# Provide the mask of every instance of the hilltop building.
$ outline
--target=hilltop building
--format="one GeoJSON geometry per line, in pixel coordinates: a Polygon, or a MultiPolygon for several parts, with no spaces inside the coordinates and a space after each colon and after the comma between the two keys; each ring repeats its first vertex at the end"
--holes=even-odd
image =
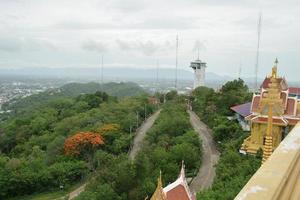
{"type": "Polygon", "coordinates": [[[182,166],[179,176],[176,181],[168,185],[164,188],[162,186],[161,174],[160,177],[159,176],[157,187],[153,195],[150,200],[196,200],[196,195],[190,191],[185,175],[184,163],[182,166]]]}
{"type": "Polygon", "coordinates": [[[198,57],[198,59],[192,62],[191,62],[190,66],[194,71],[194,85],[193,87],[194,89],[200,86],[205,86],[205,71],[206,67],[207,67],[205,62],[202,62],[198,57]]]}
{"type": "Polygon", "coordinates": [[[274,150],[288,133],[300,120],[300,101],[299,96],[300,88],[289,88],[285,79],[277,75],[277,66],[278,62],[277,58],[273,67],[271,75],[265,78],[260,88],[259,93],[254,93],[253,95],[252,102],[241,105],[235,106],[231,108],[235,112],[250,125],[251,132],[249,137],[245,139],[239,152],[246,154],[247,153],[255,154],[260,149],[264,149],[264,160],[267,159],[274,150]]]}

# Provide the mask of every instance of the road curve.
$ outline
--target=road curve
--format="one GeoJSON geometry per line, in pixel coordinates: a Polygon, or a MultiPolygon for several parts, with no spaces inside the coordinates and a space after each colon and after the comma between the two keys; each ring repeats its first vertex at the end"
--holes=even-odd
{"type": "Polygon", "coordinates": [[[143,142],[144,139],[148,130],[152,127],[155,121],[158,117],[160,113],[161,109],[152,114],[141,126],[140,126],[136,132],[135,138],[134,139],[132,148],[129,154],[129,158],[132,160],[134,160],[135,157],[140,149],[141,149],[143,142]]]}
{"type": "Polygon", "coordinates": [[[200,168],[196,176],[192,181],[190,185],[191,190],[197,192],[210,187],[212,185],[215,175],[215,167],[214,167],[217,163],[219,159],[219,152],[218,152],[214,141],[211,134],[212,132],[199,118],[193,111],[188,110],[188,112],[190,116],[190,121],[194,129],[199,135],[201,139],[202,143],[202,163],[200,168]]]}
{"type": "MultiPolygon", "coordinates": [[[[157,111],[148,118],[147,119],[136,131],[132,149],[131,150],[129,154],[129,158],[132,160],[134,159],[140,149],[141,149],[143,140],[146,135],[146,133],[152,126],[159,115],[161,110],[161,109],[157,111]]],[[[86,186],[88,182],[85,183],[76,189],[69,193],[69,197],[68,200],[71,200],[78,196],[80,193],[84,191],[86,186]]]]}

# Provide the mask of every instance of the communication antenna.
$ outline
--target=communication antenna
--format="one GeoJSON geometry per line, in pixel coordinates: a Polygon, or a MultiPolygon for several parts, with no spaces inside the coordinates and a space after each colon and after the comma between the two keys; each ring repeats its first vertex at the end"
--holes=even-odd
{"type": "Polygon", "coordinates": [[[158,92],[158,81],[159,67],[159,60],[157,60],[156,71],[156,92],[158,92]]]}
{"type": "Polygon", "coordinates": [[[101,60],[101,88],[103,91],[103,75],[104,63],[103,65],[104,61],[104,57],[102,53],[101,60]]]}
{"type": "Polygon", "coordinates": [[[175,89],[177,92],[177,76],[178,62],[178,34],[176,37],[176,62],[175,77],[175,89]]]}
{"type": "Polygon", "coordinates": [[[242,67],[241,62],[240,64],[238,74],[238,78],[241,79],[242,67]]]}
{"type": "Polygon", "coordinates": [[[261,11],[259,14],[258,25],[257,46],[256,57],[255,72],[255,87],[254,89],[255,91],[258,90],[258,75],[259,59],[259,53],[260,43],[261,29],[262,15],[261,11]]]}

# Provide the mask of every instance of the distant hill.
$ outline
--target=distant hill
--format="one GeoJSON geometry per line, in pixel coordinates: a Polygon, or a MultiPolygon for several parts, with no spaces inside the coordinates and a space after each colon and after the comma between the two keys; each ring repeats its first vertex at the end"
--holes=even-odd
{"type": "Polygon", "coordinates": [[[60,88],[59,87],[60,93],[61,93],[65,96],[69,96],[72,97],[77,96],[84,93],[94,93],[97,91],[103,91],[112,96],[120,97],[133,96],[138,96],[146,93],[138,84],[130,82],[119,82],[121,83],[112,82],[106,83],[101,86],[101,84],[93,82],[88,82],[90,83],[70,83],[65,85],[60,88]]]}
{"type": "MultiPolygon", "coordinates": [[[[10,69],[1,69],[1,76],[20,76],[27,77],[52,78],[56,78],[86,80],[99,80],[100,74],[99,68],[23,68],[18,70],[10,69]]],[[[104,68],[104,79],[109,80],[126,81],[133,80],[150,79],[155,80],[157,72],[156,69],[130,68],[120,68],[117,67],[113,68],[104,68]]],[[[158,72],[158,78],[162,80],[163,79],[174,79],[175,75],[175,69],[169,68],[160,68],[158,72]]],[[[178,69],[178,79],[185,80],[193,80],[193,75],[192,71],[188,69],[178,69]]],[[[211,72],[207,72],[206,76],[207,80],[220,80],[218,81],[227,80],[231,80],[231,77],[222,76],[211,72]]]]}
{"type": "Polygon", "coordinates": [[[116,83],[114,82],[106,83],[102,85],[98,83],[92,82],[87,83],[69,83],[59,88],[54,89],[50,89],[44,92],[38,93],[40,94],[35,94],[25,98],[17,99],[13,101],[3,105],[3,109],[8,110],[21,110],[38,106],[51,101],[51,100],[68,97],[75,97],[81,94],[89,94],[94,93],[97,91],[105,91],[108,95],[113,96],[120,97],[139,96],[147,93],[140,86],[135,83],[130,82],[126,82],[116,83]]]}

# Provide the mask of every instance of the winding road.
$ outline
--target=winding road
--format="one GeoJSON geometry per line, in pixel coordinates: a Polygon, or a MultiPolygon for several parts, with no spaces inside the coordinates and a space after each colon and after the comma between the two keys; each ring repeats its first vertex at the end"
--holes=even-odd
{"type": "Polygon", "coordinates": [[[194,129],[199,135],[201,139],[202,143],[202,163],[200,168],[196,176],[192,181],[190,185],[191,190],[197,192],[210,187],[212,185],[215,175],[215,167],[214,167],[217,163],[219,159],[219,152],[218,152],[214,141],[212,138],[211,131],[199,118],[193,111],[188,110],[189,115],[190,117],[190,121],[194,129]]]}
{"type": "Polygon", "coordinates": [[[155,121],[158,117],[160,113],[161,109],[160,109],[150,116],[141,126],[136,132],[135,138],[134,139],[132,148],[129,154],[129,158],[132,160],[134,160],[135,157],[140,149],[141,149],[143,142],[144,139],[148,130],[152,127],[155,121]]]}
{"type": "MultiPolygon", "coordinates": [[[[135,136],[133,143],[132,149],[130,150],[129,157],[132,161],[134,159],[138,152],[141,148],[143,143],[143,139],[145,138],[147,132],[153,125],[155,121],[158,117],[160,113],[161,109],[157,111],[149,117],[146,120],[136,131],[135,136]]],[[[69,198],[67,199],[71,200],[78,196],[80,193],[84,191],[86,186],[88,182],[86,182],[76,189],[69,193],[69,198]]]]}

